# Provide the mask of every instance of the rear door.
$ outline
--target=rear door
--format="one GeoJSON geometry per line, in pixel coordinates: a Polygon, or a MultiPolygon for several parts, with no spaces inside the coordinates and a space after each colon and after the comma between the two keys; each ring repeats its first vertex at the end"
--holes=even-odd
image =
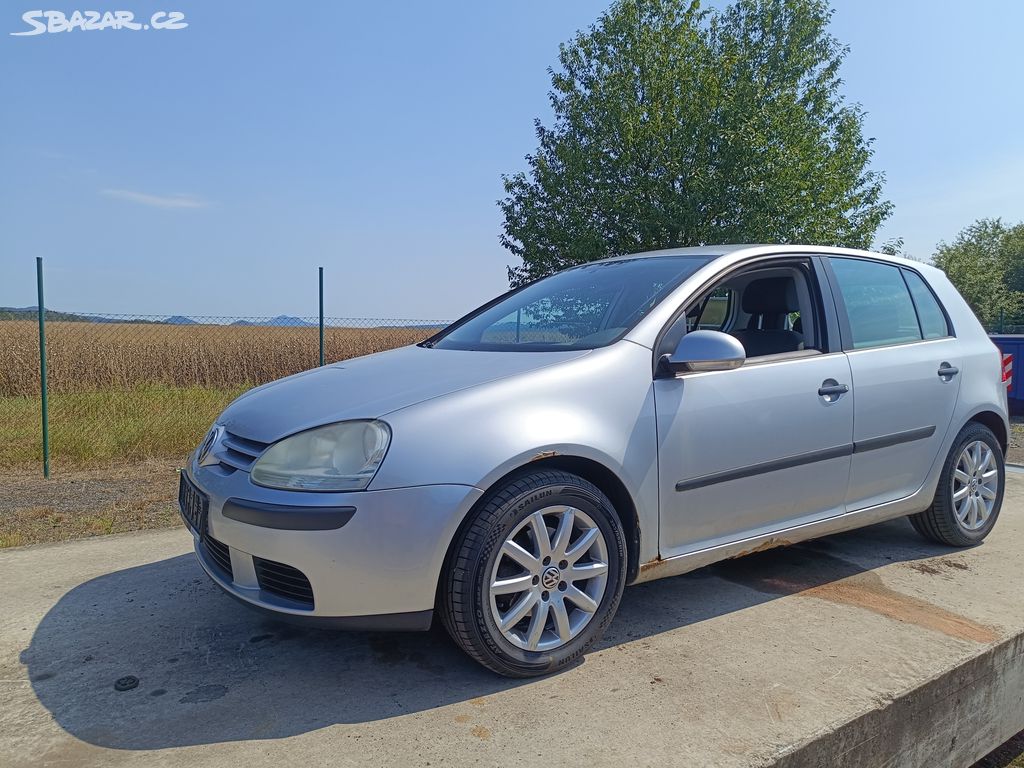
{"type": "Polygon", "coordinates": [[[917,272],[893,264],[854,257],[829,257],[830,275],[841,323],[844,349],[850,362],[854,408],[854,445],[846,503],[848,512],[895,500],[913,494],[923,483],[939,451],[954,410],[959,389],[962,360],[946,314],[923,278],[917,272]]]}

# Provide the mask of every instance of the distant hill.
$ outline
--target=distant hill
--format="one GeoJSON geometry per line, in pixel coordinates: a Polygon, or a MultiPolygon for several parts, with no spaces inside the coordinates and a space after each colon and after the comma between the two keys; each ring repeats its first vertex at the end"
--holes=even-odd
{"type": "MultiPolygon", "coordinates": [[[[97,323],[159,324],[181,326],[199,325],[203,323],[188,316],[174,315],[159,319],[152,317],[145,318],[125,316],[73,313],[46,309],[46,321],[97,323]]],[[[415,330],[432,330],[448,325],[444,322],[432,323],[405,323],[401,321],[371,321],[373,325],[364,325],[366,321],[350,320],[353,324],[347,325],[344,318],[327,318],[327,326],[335,328],[365,328],[370,327],[380,330],[400,329],[415,330]]],[[[235,327],[284,327],[317,328],[318,322],[283,314],[267,319],[240,319],[229,324],[235,327]]],[[[26,307],[0,307],[0,321],[9,320],[36,321],[38,311],[36,305],[26,307]]],[[[509,323],[508,328],[514,328],[515,323],[509,323]]]]}
{"type": "MultiPolygon", "coordinates": [[[[47,321],[66,322],[103,323],[157,324],[165,322],[153,319],[81,314],[65,312],[47,309],[44,316],[47,321]]],[[[38,306],[16,308],[12,307],[0,307],[0,321],[9,320],[36,320],[38,316],[38,306]]],[[[194,323],[187,318],[180,318],[183,322],[176,324],[194,323]]],[[[168,318],[167,322],[171,322],[172,318],[168,318]]]]}
{"type": "Polygon", "coordinates": [[[264,321],[241,320],[231,323],[232,326],[244,327],[261,326],[286,327],[317,327],[317,323],[304,320],[298,317],[283,315],[279,315],[264,321]]]}
{"type": "Polygon", "coordinates": [[[265,323],[266,325],[277,326],[300,327],[316,327],[319,323],[310,322],[297,317],[282,315],[278,315],[265,323]]]}
{"type": "MultiPolygon", "coordinates": [[[[0,320],[36,320],[38,316],[38,307],[36,306],[18,308],[10,307],[0,307],[0,320]]],[[[45,311],[46,320],[59,321],[95,322],[95,318],[72,313],[60,312],[49,309],[45,311]]]]}

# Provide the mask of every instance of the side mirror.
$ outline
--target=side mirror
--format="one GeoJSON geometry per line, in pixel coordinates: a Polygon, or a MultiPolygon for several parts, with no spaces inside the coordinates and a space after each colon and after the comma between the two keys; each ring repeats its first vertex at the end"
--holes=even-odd
{"type": "Polygon", "coordinates": [[[723,332],[711,330],[695,330],[689,332],[682,338],[673,354],[665,354],[660,358],[661,367],[674,375],[680,373],[731,370],[739,367],[745,362],[745,350],[741,343],[735,338],[723,332]]]}

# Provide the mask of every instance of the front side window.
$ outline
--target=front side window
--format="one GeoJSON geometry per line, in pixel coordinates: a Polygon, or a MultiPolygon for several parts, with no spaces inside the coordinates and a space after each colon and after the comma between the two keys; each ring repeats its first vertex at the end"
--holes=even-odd
{"type": "Polygon", "coordinates": [[[859,259],[832,257],[830,262],[838,282],[838,288],[846,307],[851,331],[853,348],[858,349],[922,340],[922,336],[913,301],[899,268],[891,265],[859,259]]]}
{"type": "Polygon", "coordinates": [[[950,335],[947,319],[935,296],[922,277],[915,272],[904,269],[903,273],[915,304],[924,339],[942,338],[950,335]]]}
{"type": "Polygon", "coordinates": [[[720,331],[724,329],[731,316],[735,293],[731,288],[721,286],[716,288],[691,310],[687,315],[689,320],[688,330],[715,330],[720,331]]]}
{"type": "Polygon", "coordinates": [[[441,349],[497,351],[549,351],[591,349],[607,345],[619,339],[684,280],[712,260],[715,256],[656,256],[597,262],[569,269],[533,283],[458,321],[426,344],[441,349]]]}
{"type": "Polygon", "coordinates": [[[807,259],[798,258],[763,262],[731,272],[687,305],[684,312],[665,331],[658,346],[659,354],[671,354],[686,333],[696,330],[715,330],[733,335],[743,346],[748,360],[796,354],[801,357],[826,351],[822,324],[818,317],[818,288],[807,259]]]}

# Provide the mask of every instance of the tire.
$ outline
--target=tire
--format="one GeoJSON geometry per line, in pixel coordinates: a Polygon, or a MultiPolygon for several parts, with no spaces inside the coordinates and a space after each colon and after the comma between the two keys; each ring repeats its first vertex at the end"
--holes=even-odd
{"type": "Polygon", "coordinates": [[[945,460],[934,500],[927,510],[909,517],[911,524],[925,538],[950,546],[965,547],[979,544],[991,531],[999,515],[1005,487],[1005,465],[1001,446],[991,430],[977,422],[970,422],[960,431],[945,460]],[[970,472],[970,465],[964,465],[965,450],[976,447],[984,468],[976,473],[970,472]],[[971,495],[976,499],[973,511],[969,508],[971,495]],[[954,494],[964,494],[960,500],[954,502],[954,494]],[[965,476],[975,483],[964,482],[965,476]]]}
{"type": "Polygon", "coordinates": [[[571,473],[553,470],[520,473],[489,493],[462,527],[448,556],[440,585],[439,605],[442,622],[455,642],[473,659],[495,672],[508,677],[523,678],[547,674],[563,668],[580,658],[603,633],[617,610],[625,582],[627,562],[625,539],[619,518],[609,499],[593,484],[571,473]],[[498,623],[503,619],[512,622],[503,629],[498,623]],[[528,610],[512,621],[528,603],[528,610]]]}

